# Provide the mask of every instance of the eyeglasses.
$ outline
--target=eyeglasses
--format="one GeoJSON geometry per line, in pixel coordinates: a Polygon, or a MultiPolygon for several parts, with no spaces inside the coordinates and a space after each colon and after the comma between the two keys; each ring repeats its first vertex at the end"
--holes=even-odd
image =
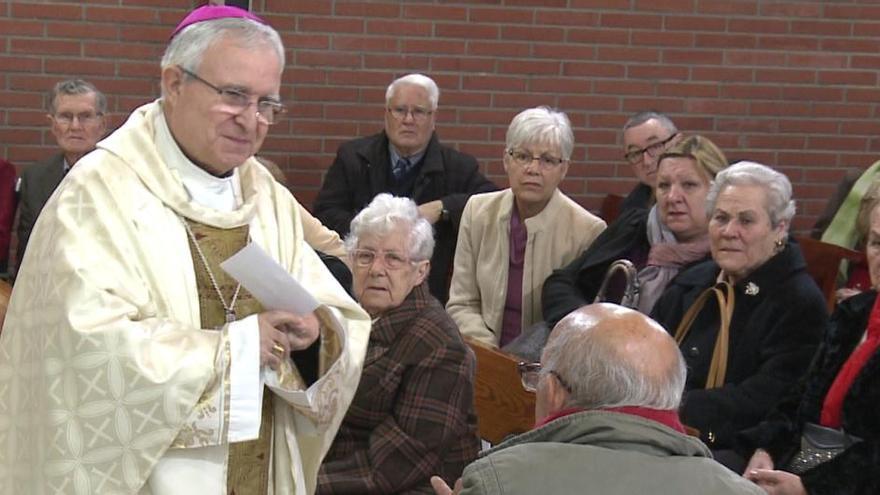
{"type": "Polygon", "coordinates": [[[520,166],[526,166],[537,160],[541,168],[546,169],[550,169],[558,166],[563,163],[565,159],[545,154],[538,156],[534,156],[529,153],[519,150],[511,150],[513,149],[507,151],[508,157],[509,155],[514,163],[520,166]]]}
{"type": "MultiPolygon", "coordinates": [[[[181,67],[181,71],[190,77],[214,90],[220,97],[222,103],[227,106],[229,110],[237,114],[242,112],[251,106],[253,95],[244,92],[234,88],[221,88],[216,86],[202,78],[193,72],[181,67]]],[[[272,125],[280,120],[280,116],[286,112],[286,108],[282,103],[271,97],[258,97],[256,101],[258,120],[268,125],[272,125]]]]}
{"type": "MultiPolygon", "coordinates": [[[[538,383],[539,383],[541,374],[544,370],[542,364],[537,362],[528,363],[524,362],[518,362],[517,369],[520,375],[523,388],[527,391],[532,392],[536,392],[538,383]]],[[[572,389],[567,383],[556,371],[548,370],[547,373],[552,374],[559,382],[563,386],[565,390],[571,393],[572,389]]]]}
{"type": "Polygon", "coordinates": [[[662,141],[651,144],[644,148],[628,152],[624,154],[625,159],[634,165],[639,163],[643,158],[643,154],[646,153],[653,158],[659,155],[665,148],[668,143],[678,135],[678,133],[674,133],[662,141]]]}
{"type": "Polygon", "coordinates": [[[403,106],[387,107],[387,111],[396,119],[401,121],[405,120],[408,115],[411,115],[414,121],[419,122],[424,122],[428,117],[434,113],[434,111],[419,107],[414,107],[410,108],[403,106]]]}
{"type": "Polygon", "coordinates": [[[396,270],[411,262],[411,260],[396,252],[392,251],[376,251],[368,249],[354,249],[350,255],[355,264],[360,267],[369,267],[373,265],[377,257],[381,256],[384,266],[391,270],[396,270]]]}
{"type": "Polygon", "coordinates": [[[103,117],[103,114],[98,112],[83,112],[76,114],[65,112],[63,113],[54,115],[53,119],[60,124],[67,126],[71,125],[76,119],[81,125],[85,126],[93,124],[99,121],[99,119],[103,117]]]}

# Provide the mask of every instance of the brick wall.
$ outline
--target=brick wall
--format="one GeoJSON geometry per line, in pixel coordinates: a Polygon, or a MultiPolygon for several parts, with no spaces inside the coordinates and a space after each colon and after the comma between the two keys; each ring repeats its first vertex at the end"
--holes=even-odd
{"type": "MultiPolygon", "coordinates": [[[[647,0],[504,0],[376,2],[294,0],[253,0],[253,10],[266,16],[282,34],[289,51],[283,96],[291,105],[292,117],[274,128],[263,150],[286,170],[296,193],[309,206],[339,143],[354,136],[372,133],[381,128],[384,87],[396,76],[416,70],[433,76],[442,87],[438,131],[443,140],[477,156],[498,184],[505,184],[500,162],[504,131],[511,117],[525,106],[548,104],[567,111],[576,129],[575,159],[562,189],[595,211],[606,192],[625,193],[635,183],[621,157],[620,127],[630,113],[650,108],[668,112],[683,130],[704,133],[721,146],[730,158],[751,158],[780,168],[794,181],[800,208],[795,227],[801,230],[810,225],[846,168],[864,168],[877,158],[880,51],[880,7],[875,1],[647,0]]],[[[0,155],[23,165],[48,154],[54,143],[46,128],[44,92],[58,79],[78,75],[90,79],[109,94],[114,126],[133,108],[157,96],[158,59],[170,28],[197,2],[192,0],[87,0],[81,1],[0,1],[0,155]]]]}

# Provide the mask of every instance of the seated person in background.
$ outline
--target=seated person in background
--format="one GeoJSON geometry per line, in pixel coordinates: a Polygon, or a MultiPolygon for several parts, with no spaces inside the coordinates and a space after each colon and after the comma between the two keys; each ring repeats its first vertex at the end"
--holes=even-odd
{"type": "Polygon", "coordinates": [[[638,112],[628,119],[623,128],[623,138],[625,149],[624,157],[633,168],[633,171],[640,183],[626,196],[621,204],[621,214],[633,208],[648,209],[655,204],[654,189],[659,156],[677,141],[680,134],[672,120],[664,114],[653,111],[638,112]]]}
{"type": "Polygon", "coordinates": [[[39,162],[24,167],[17,187],[20,199],[17,235],[18,243],[16,253],[16,270],[21,266],[32,230],[38,217],[49,198],[66,175],[79,159],[93,150],[106,131],[105,115],[107,111],[106,96],[92,84],[81,79],[71,79],[59,82],[54,86],[48,97],[48,119],[51,123],[51,131],[57,142],[59,152],[53,156],[39,162]]]}
{"type": "MultiPolygon", "coordinates": [[[[603,303],[580,308],[563,319],[552,333],[539,362],[521,366],[523,385],[536,391],[536,427],[532,431],[516,436],[481,454],[481,458],[465,468],[457,493],[464,495],[489,494],[526,495],[543,494],[668,494],[703,493],[717,495],[762,493],[760,489],[712,460],[709,450],[701,441],[685,434],[677,414],[686,377],[685,364],[675,343],[662,328],[643,314],[613,304],[603,303]]],[[[453,492],[436,477],[432,482],[437,494],[447,495],[453,492]]]]}
{"type": "MultiPolygon", "coordinates": [[[[649,210],[633,209],[626,212],[608,227],[589,248],[570,264],[553,272],[543,286],[543,314],[551,328],[564,316],[574,309],[593,301],[601,285],[609,265],[617,259],[628,259],[640,270],[639,278],[643,286],[638,309],[647,314],[668,283],[682,268],[706,258],[708,254],[707,225],[704,202],[711,182],[719,171],[727,166],[727,160],[721,150],[705,137],[695,135],[683,139],[659,157],[658,174],[658,203],[649,210]]],[[[612,284],[609,296],[613,300],[618,300],[623,292],[623,286],[612,284]]]]}
{"type": "MultiPolygon", "coordinates": [[[[834,218],[834,224],[826,231],[819,233],[822,241],[848,248],[863,251],[866,239],[862,233],[867,232],[871,208],[880,194],[880,177],[876,176],[872,168],[864,175],[873,181],[867,184],[861,178],[854,188],[852,183],[847,184],[847,189],[843,192],[847,201],[844,207],[840,205],[840,199],[835,206],[840,206],[838,214],[834,218]],[[854,212],[849,201],[858,202],[857,208],[854,212]]],[[[844,262],[841,266],[841,270],[838,278],[842,285],[836,292],[837,302],[857,294],[871,287],[867,264],[863,262],[854,263],[844,262]]],[[[830,207],[835,198],[828,201],[830,207]]],[[[817,234],[815,228],[813,234],[817,234]]]]}
{"type": "MultiPolygon", "coordinates": [[[[876,172],[876,168],[872,167],[865,171],[854,169],[848,169],[838,183],[834,193],[828,198],[825,209],[819,216],[811,230],[810,235],[813,239],[821,240],[825,232],[836,215],[858,180],[864,175],[867,181],[873,182],[876,172]]],[[[860,199],[858,193],[853,197],[856,204],[860,199]]],[[[845,216],[852,218],[852,211],[850,214],[845,216]]]]}
{"type": "Polygon", "coordinates": [[[16,209],[17,199],[15,192],[16,177],[17,173],[14,165],[6,160],[0,159],[0,275],[5,276],[7,273],[13,223],[16,209]]]}
{"type": "Polygon", "coordinates": [[[568,264],[604,230],[605,222],[588,212],[561,192],[557,187],[567,172],[575,140],[566,114],[544,107],[526,109],[514,117],[508,129],[503,162],[510,184],[510,189],[471,196],[464,210],[455,258],[455,266],[447,309],[463,334],[494,346],[504,346],[532,325],[543,320],[541,309],[541,288],[546,277],[555,269],[568,264]]]}
{"type": "Polygon", "coordinates": [[[676,337],[687,361],[689,371],[684,404],[681,413],[683,422],[700,430],[701,438],[714,450],[716,459],[740,470],[745,463],[730,451],[735,432],[759,423],[783,393],[794,385],[807,367],[826,326],[828,318],[824,297],[808,273],[799,246],[788,239],[788,231],[795,209],[790,181],[784,175],[758,163],[740,162],[719,173],[708,195],[709,234],[712,259],[684,271],[670,284],[655,306],[652,316],[676,337]]]}
{"type": "Polygon", "coordinates": [[[880,300],[877,296],[877,288],[880,284],[880,199],[874,198],[869,208],[870,220],[862,232],[868,240],[865,250],[868,260],[872,289],[848,299],[837,306],[824,340],[801,386],[778,405],[765,421],[737,436],[739,451],[746,456],[753,455],[744,475],[766,489],[769,493],[811,495],[848,495],[880,493],[880,421],[876,412],[880,399],[880,300]],[[831,459],[816,463],[792,462],[797,456],[805,426],[811,423],[839,430],[862,439],[831,459]]]}
{"type": "Polygon", "coordinates": [[[410,74],[392,81],[385,94],[384,131],[371,136],[360,138],[341,144],[333,163],[328,170],[314,205],[315,216],[326,226],[345,236],[355,215],[378,194],[384,192],[413,199],[419,206],[420,213],[434,226],[437,244],[431,263],[432,268],[428,281],[431,293],[445,304],[448,298],[449,281],[461,213],[470,194],[497,190],[496,186],[481,174],[475,158],[440,143],[435,130],[438,111],[439,88],[431,78],[421,74],[410,74]]]}
{"type": "Polygon", "coordinates": [[[454,323],[424,283],[428,273],[434,242],[432,228],[410,199],[380,194],[354,218],[346,241],[354,276],[355,297],[372,317],[373,322],[363,374],[353,402],[319,472],[317,494],[387,494],[403,492],[430,491],[430,475],[439,473],[445,480],[454,480],[466,464],[475,458],[479,448],[473,404],[474,357],[454,323]]]}

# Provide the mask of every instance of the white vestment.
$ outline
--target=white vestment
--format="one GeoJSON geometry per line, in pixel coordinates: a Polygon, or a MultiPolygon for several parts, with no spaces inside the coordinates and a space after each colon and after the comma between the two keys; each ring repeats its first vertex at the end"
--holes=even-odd
{"type": "Polygon", "coordinates": [[[214,209],[192,200],[179,171],[167,163],[179,154],[162,143],[161,101],[136,109],[125,124],[76,165],[46,205],[37,222],[15,286],[0,343],[0,494],[119,493],[162,495],[169,493],[210,493],[224,489],[228,442],[253,438],[259,428],[258,332],[254,315],[220,329],[201,329],[194,263],[182,217],[217,228],[248,226],[249,236],[311,292],[321,304],[316,312],[322,324],[321,377],[307,389],[295,370],[265,373],[275,394],[269,494],[312,493],[318,468],[357,388],[369,334],[370,318],[341,288],[304,239],[299,204],[253,157],[236,169],[235,185],[240,204],[214,209]]]}

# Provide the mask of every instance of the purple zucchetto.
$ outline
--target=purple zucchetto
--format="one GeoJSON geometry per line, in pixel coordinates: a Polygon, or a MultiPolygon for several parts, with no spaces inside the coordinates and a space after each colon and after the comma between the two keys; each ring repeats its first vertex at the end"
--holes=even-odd
{"type": "Polygon", "coordinates": [[[246,18],[263,24],[267,24],[265,20],[250,12],[233,6],[205,5],[195,9],[186,16],[176,27],[169,37],[169,40],[173,39],[180,31],[189,26],[200,22],[224,18],[246,18]]]}

